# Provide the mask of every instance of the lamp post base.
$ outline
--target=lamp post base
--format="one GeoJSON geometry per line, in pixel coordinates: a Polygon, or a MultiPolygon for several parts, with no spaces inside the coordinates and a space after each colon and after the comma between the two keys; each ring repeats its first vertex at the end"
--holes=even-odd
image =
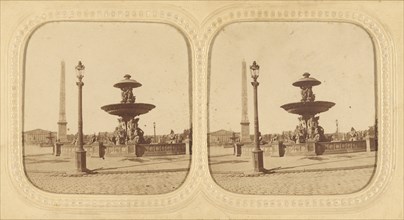
{"type": "Polygon", "coordinates": [[[87,172],[86,163],[86,151],[76,151],[76,168],[78,172],[87,172]]]}
{"type": "Polygon", "coordinates": [[[254,170],[254,172],[264,172],[263,157],[263,151],[261,150],[253,150],[252,153],[252,159],[254,170]]]}

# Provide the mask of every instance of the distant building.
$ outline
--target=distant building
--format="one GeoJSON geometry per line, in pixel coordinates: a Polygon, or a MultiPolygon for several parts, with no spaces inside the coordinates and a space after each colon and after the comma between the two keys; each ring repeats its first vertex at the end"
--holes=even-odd
{"type": "Polygon", "coordinates": [[[23,143],[26,144],[41,144],[50,143],[50,138],[48,137],[52,137],[52,142],[56,142],[57,132],[54,132],[41,129],[35,129],[33,130],[23,132],[23,143]]]}
{"type": "Polygon", "coordinates": [[[217,131],[208,133],[208,136],[209,144],[227,144],[232,142],[232,141],[233,134],[234,132],[236,137],[240,137],[240,132],[236,132],[224,130],[223,129],[217,131]]]}

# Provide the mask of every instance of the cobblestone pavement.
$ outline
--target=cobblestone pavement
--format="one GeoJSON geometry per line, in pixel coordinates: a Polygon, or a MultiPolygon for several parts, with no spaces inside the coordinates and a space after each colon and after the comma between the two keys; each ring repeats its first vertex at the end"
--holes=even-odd
{"type": "Polygon", "coordinates": [[[30,180],[34,185],[43,190],[54,193],[79,194],[104,194],[119,195],[124,194],[128,195],[132,194],[139,195],[161,194],[170,192],[176,190],[185,180],[187,172],[169,172],[147,173],[135,173],[93,174],[75,177],[73,176],[69,176],[57,175],[49,173],[36,173],[32,172],[27,174],[30,180]]]}
{"type": "MultiPolygon", "coordinates": [[[[189,155],[169,155],[165,156],[143,157],[130,156],[122,157],[106,157],[105,160],[97,157],[86,157],[87,168],[99,172],[109,172],[132,171],[168,171],[179,170],[183,171],[189,169],[191,160],[189,155]]],[[[47,172],[64,173],[74,171],[76,166],[74,157],[65,155],[57,156],[52,155],[52,149],[38,149],[36,153],[32,153],[24,155],[24,164],[27,172],[47,172]]]]}
{"type": "MultiPolygon", "coordinates": [[[[315,156],[289,156],[281,157],[277,156],[264,155],[264,167],[267,169],[275,169],[278,171],[295,171],[337,169],[342,169],[356,167],[365,167],[376,166],[377,152],[360,152],[358,153],[351,153],[335,154],[315,156]]],[[[221,148],[217,147],[210,149],[209,162],[211,171],[214,173],[233,172],[247,172],[252,169],[251,153],[246,153],[239,157],[233,156],[233,148],[221,148]]]]}
{"type": "Polygon", "coordinates": [[[363,169],[340,170],[330,171],[302,172],[265,174],[257,176],[249,176],[242,174],[214,174],[212,175],[217,184],[226,190],[237,193],[246,194],[254,194],[265,195],[269,194],[274,195],[323,195],[346,194],[352,193],[358,191],[367,185],[373,174],[375,168],[365,168],[363,169]]]}
{"type": "Polygon", "coordinates": [[[214,147],[209,148],[209,159],[210,169],[213,178],[219,186],[229,191],[244,194],[261,194],[284,195],[312,195],[343,194],[352,193],[358,191],[366,186],[371,179],[376,168],[377,152],[367,152],[338,154],[315,156],[287,156],[283,157],[267,155],[264,156],[264,167],[271,172],[264,174],[257,175],[252,173],[253,166],[250,153],[246,153],[240,157],[233,156],[233,148],[214,147]]]}
{"type": "MultiPolygon", "coordinates": [[[[355,192],[365,187],[372,177],[376,166],[377,152],[366,153],[349,153],[337,155],[309,156],[296,156],[282,157],[264,156],[264,167],[272,171],[262,174],[254,174],[250,172],[252,168],[251,158],[247,154],[243,157],[235,157],[232,153],[232,149],[210,149],[209,162],[212,176],[218,185],[229,191],[242,194],[281,195],[317,195],[346,194],[355,192]]],[[[56,157],[50,154],[47,149],[42,150],[28,153],[24,158],[25,169],[28,177],[33,184],[43,190],[55,193],[78,194],[112,194],[119,195],[125,194],[144,195],[159,194],[171,192],[179,188],[186,178],[190,164],[190,157],[185,155],[178,155],[159,157],[146,157],[142,158],[130,157],[112,157],[104,159],[87,157],[87,167],[97,172],[96,174],[80,175],[71,175],[75,168],[75,159],[66,156],[56,157]]]]}
{"type": "Polygon", "coordinates": [[[75,159],[66,155],[62,155],[58,157],[54,156],[51,148],[42,148],[31,146],[25,150],[24,163],[25,169],[28,179],[39,189],[54,193],[79,194],[113,194],[117,195],[121,194],[146,195],[167,193],[175,190],[180,187],[185,180],[190,166],[190,155],[173,155],[149,157],[137,157],[133,156],[119,157],[108,157],[104,160],[100,158],[86,157],[87,168],[91,170],[93,174],[77,173],[76,170],[75,159]]]}

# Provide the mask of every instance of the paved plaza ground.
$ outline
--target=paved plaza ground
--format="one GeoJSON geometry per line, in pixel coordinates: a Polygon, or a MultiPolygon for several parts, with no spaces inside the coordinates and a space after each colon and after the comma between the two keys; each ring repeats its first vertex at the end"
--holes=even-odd
{"type": "Polygon", "coordinates": [[[315,156],[287,156],[283,157],[275,156],[264,156],[264,166],[268,172],[259,175],[251,173],[253,167],[250,154],[245,154],[240,157],[233,156],[233,148],[214,147],[209,148],[210,156],[209,163],[213,179],[223,188],[232,192],[244,194],[261,194],[284,195],[323,195],[346,194],[358,191],[366,186],[372,177],[376,167],[376,152],[350,153],[315,156]]]}
{"type": "Polygon", "coordinates": [[[133,156],[123,157],[106,157],[105,160],[97,157],[87,157],[87,168],[94,172],[94,174],[80,175],[75,175],[75,158],[61,155],[60,157],[53,156],[51,148],[43,148],[32,146],[27,146],[25,152],[24,163],[27,176],[34,185],[43,190],[56,193],[79,194],[131,194],[144,195],[168,193],[178,188],[185,181],[190,165],[190,155],[184,155],[161,156],[151,157],[137,157],[133,156]]]}
{"type": "MultiPolygon", "coordinates": [[[[320,195],[353,193],[365,187],[372,177],[376,166],[376,152],[351,153],[316,156],[287,156],[283,157],[266,155],[264,159],[264,165],[268,172],[259,175],[252,173],[252,163],[249,153],[245,153],[240,157],[233,156],[233,148],[209,147],[209,163],[212,176],[218,185],[231,192],[246,194],[299,195],[320,195]]],[[[55,157],[52,153],[52,149],[32,146],[27,146],[24,155],[25,170],[29,179],[34,185],[43,190],[56,193],[79,194],[127,194],[146,195],[167,193],[176,190],[185,181],[190,165],[190,156],[182,155],[147,157],[106,157],[105,160],[95,157],[87,157],[87,167],[96,174],[80,175],[74,174],[75,166],[75,161],[73,157],[65,156],[55,157]]]]}

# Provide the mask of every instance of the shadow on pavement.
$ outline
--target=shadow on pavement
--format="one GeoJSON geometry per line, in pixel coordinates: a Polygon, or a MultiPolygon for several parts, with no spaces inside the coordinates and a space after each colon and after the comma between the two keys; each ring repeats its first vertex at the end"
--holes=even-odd
{"type": "Polygon", "coordinates": [[[353,158],[353,156],[347,155],[337,155],[334,157],[339,158],[353,158]]]}
{"type": "Polygon", "coordinates": [[[299,159],[301,160],[306,159],[312,160],[316,160],[320,161],[325,160],[330,160],[327,158],[325,158],[313,156],[309,156],[305,157],[299,159]]]}
{"type": "Polygon", "coordinates": [[[53,155],[53,153],[43,153],[41,154],[25,154],[24,157],[31,157],[42,156],[53,155]]]}
{"type": "Polygon", "coordinates": [[[120,161],[126,161],[137,162],[142,163],[147,162],[149,162],[140,158],[125,158],[120,161]]]}
{"type": "Polygon", "coordinates": [[[167,161],[180,160],[180,158],[174,157],[157,157],[152,159],[157,160],[163,160],[167,161]]]}
{"type": "Polygon", "coordinates": [[[235,155],[233,154],[228,153],[230,154],[226,154],[214,155],[209,155],[209,158],[220,157],[231,156],[235,155]]]}
{"type": "Polygon", "coordinates": [[[226,164],[227,163],[235,164],[236,163],[241,163],[250,162],[247,160],[229,160],[227,161],[223,161],[213,162],[209,162],[209,165],[226,164]]]}
{"type": "MultiPolygon", "coordinates": [[[[315,165],[320,165],[334,163],[338,163],[348,161],[352,161],[351,159],[348,159],[344,160],[339,160],[326,162],[318,163],[304,164],[306,165],[292,166],[279,168],[282,169],[291,169],[295,168],[304,167],[315,165]]],[[[359,159],[368,158],[370,157],[358,157],[355,159],[359,159]]]]}
{"type": "Polygon", "coordinates": [[[70,160],[39,160],[31,159],[27,160],[26,158],[25,163],[30,164],[46,163],[61,163],[70,162],[70,160]]]}
{"type": "MultiPolygon", "coordinates": [[[[137,164],[125,166],[121,166],[105,168],[97,168],[93,170],[100,170],[98,169],[107,170],[114,170],[124,168],[136,167],[141,166],[153,165],[164,164],[171,164],[172,161],[170,160],[171,161],[166,161],[150,163],[144,164],[144,162],[150,162],[148,161],[138,161],[142,164],[137,164]]],[[[183,168],[189,168],[190,166],[190,159],[185,159],[181,161],[188,161],[188,164],[183,168]]],[[[125,160],[136,161],[136,158],[130,158],[125,160]]],[[[160,170],[163,170],[168,167],[164,167],[163,169],[159,168],[155,168],[157,169],[160,170]]],[[[178,160],[176,162],[180,161],[182,160],[178,160]]]]}

